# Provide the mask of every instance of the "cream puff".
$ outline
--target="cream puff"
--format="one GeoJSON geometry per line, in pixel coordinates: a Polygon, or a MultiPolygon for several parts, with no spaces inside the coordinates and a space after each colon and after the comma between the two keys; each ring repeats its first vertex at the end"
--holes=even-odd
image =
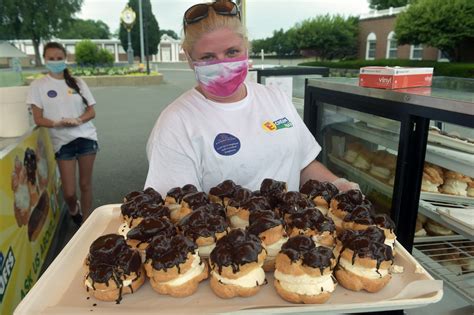
{"type": "Polygon", "coordinates": [[[138,225],[144,218],[151,217],[159,218],[162,217],[170,218],[170,209],[166,206],[151,203],[147,203],[146,201],[136,203],[138,202],[134,199],[121,205],[121,216],[124,223],[124,227],[128,228],[132,228],[138,225]]]}
{"type": "Polygon", "coordinates": [[[364,170],[369,170],[371,166],[371,164],[373,157],[373,153],[368,150],[365,148],[361,148],[358,152],[358,154],[356,158],[352,164],[355,167],[364,170]]]}
{"type": "Polygon", "coordinates": [[[209,262],[211,270],[210,277],[210,282],[211,288],[216,295],[222,298],[230,298],[238,296],[245,297],[251,296],[257,294],[261,286],[266,284],[265,273],[262,267],[266,256],[266,251],[260,239],[256,236],[242,229],[235,229],[216,242],[216,246],[211,253],[209,262]]]}
{"type": "Polygon", "coordinates": [[[312,200],[306,198],[302,193],[294,191],[290,191],[282,195],[281,200],[277,206],[276,206],[275,210],[288,224],[290,215],[301,211],[307,208],[311,208],[315,206],[312,200]]]}
{"type": "Polygon", "coordinates": [[[283,194],[287,193],[287,186],[286,182],[274,180],[274,179],[267,178],[262,181],[260,188],[260,195],[266,197],[270,204],[272,208],[275,208],[276,206],[279,202],[283,194]]]}
{"type": "Polygon", "coordinates": [[[383,244],[385,237],[383,231],[373,225],[365,230],[360,231],[346,230],[342,232],[337,243],[335,251],[338,253],[338,263],[335,272],[336,280],[345,288],[354,291],[364,290],[368,292],[378,292],[387,285],[391,278],[390,268],[393,263],[393,256],[391,247],[383,244]]]}
{"type": "Polygon", "coordinates": [[[290,215],[288,226],[288,233],[290,237],[301,235],[305,235],[311,237],[317,246],[325,246],[331,248],[335,246],[336,228],[332,219],[323,215],[317,208],[309,208],[290,215]]]}
{"type": "Polygon", "coordinates": [[[274,285],[278,294],[284,299],[293,303],[303,303],[307,304],[324,303],[330,298],[331,294],[335,289],[336,284],[333,278],[332,273],[336,263],[336,259],[331,249],[324,247],[317,247],[311,238],[303,235],[292,237],[283,245],[276,259],[276,269],[274,275],[275,278],[274,285]]]}
{"type": "Polygon", "coordinates": [[[207,206],[203,206],[197,209],[186,216],[180,221],[178,227],[182,234],[191,239],[198,245],[198,251],[201,258],[208,258],[211,252],[215,247],[216,242],[230,231],[230,229],[225,217],[224,208],[221,212],[217,208],[213,208],[209,205],[207,206]]]}
{"type": "Polygon", "coordinates": [[[396,156],[391,154],[384,150],[379,150],[374,153],[371,161],[371,165],[369,173],[378,179],[385,181],[389,181],[391,177],[395,173],[396,165],[396,160],[397,160],[396,156]]]}
{"type": "Polygon", "coordinates": [[[139,252],[131,248],[127,245],[123,236],[115,234],[108,234],[100,237],[94,241],[90,247],[88,255],[85,260],[85,266],[86,272],[84,280],[85,287],[87,291],[91,296],[103,301],[115,301],[120,304],[123,294],[133,293],[141,287],[145,280],[145,276],[139,252]]]}
{"type": "Polygon", "coordinates": [[[227,206],[228,202],[232,198],[236,191],[236,190],[241,187],[237,185],[231,180],[226,180],[216,186],[211,188],[209,192],[209,198],[212,203],[218,203],[222,205],[227,206]]]}
{"type": "Polygon", "coordinates": [[[165,202],[164,201],[161,195],[155,190],[151,187],[149,187],[142,191],[133,191],[127,194],[124,198],[124,203],[130,202],[131,201],[135,201],[135,203],[145,203],[161,205],[165,202]]]}
{"type": "Polygon", "coordinates": [[[273,210],[261,210],[250,213],[248,232],[259,237],[264,245],[267,252],[263,267],[264,271],[270,271],[274,270],[276,256],[280,250],[282,245],[289,239],[285,230],[285,223],[273,210]]]}
{"type": "Polygon", "coordinates": [[[175,187],[169,190],[166,195],[165,198],[164,204],[168,206],[172,212],[173,211],[174,211],[181,208],[181,203],[184,196],[188,194],[198,192],[197,188],[193,185],[192,184],[188,184],[181,187],[175,187]]]}
{"type": "Polygon", "coordinates": [[[240,189],[241,198],[236,194],[233,199],[230,200],[226,210],[229,221],[232,228],[239,228],[243,229],[249,226],[249,217],[251,212],[261,210],[271,210],[272,208],[268,201],[264,196],[257,197],[252,195],[254,194],[245,189],[240,189]],[[249,198],[245,196],[252,196],[249,198]]]}
{"type": "Polygon", "coordinates": [[[454,235],[455,233],[451,230],[447,228],[439,223],[433,220],[429,219],[428,218],[424,226],[426,231],[427,231],[428,235],[433,236],[443,236],[454,235]]]}
{"type": "Polygon", "coordinates": [[[138,224],[134,227],[127,231],[123,226],[120,231],[119,229],[119,234],[124,235],[125,238],[128,245],[139,250],[143,262],[145,261],[146,255],[145,251],[152,239],[158,235],[163,235],[167,237],[171,237],[177,234],[177,230],[176,228],[167,217],[146,217],[138,224]]]}
{"type": "Polygon", "coordinates": [[[199,283],[208,277],[208,268],[206,263],[202,261],[198,254],[198,246],[190,239],[182,235],[176,235],[172,237],[168,237],[165,235],[157,235],[146,249],[146,260],[144,266],[152,288],[157,292],[164,295],[170,295],[174,297],[185,297],[193,294],[197,291],[199,283]]]}
{"type": "Polygon", "coordinates": [[[26,171],[20,159],[16,156],[14,164],[14,169],[12,173],[11,182],[11,186],[14,193],[14,213],[16,221],[19,227],[23,226],[28,224],[28,220],[30,215],[30,209],[33,205],[31,201],[26,175],[26,171]]]}
{"type": "Polygon", "coordinates": [[[327,215],[331,199],[339,192],[338,188],[330,182],[322,182],[315,180],[309,180],[300,188],[300,192],[309,199],[311,199],[319,210],[325,215],[327,215]]]}
{"type": "Polygon", "coordinates": [[[444,175],[444,183],[442,187],[441,185],[440,191],[446,194],[462,196],[467,196],[467,191],[468,185],[471,181],[471,178],[460,173],[452,171],[447,171],[444,175]]]}
{"type": "Polygon", "coordinates": [[[182,197],[181,203],[181,207],[171,211],[171,220],[173,223],[177,223],[184,217],[190,213],[194,210],[202,206],[208,205],[210,202],[207,194],[203,192],[193,192],[195,193],[190,193],[182,197]]]}
{"type": "Polygon", "coordinates": [[[335,222],[337,234],[343,230],[342,221],[346,215],[353,211],[358,205],[370,207],[372,206],[369,200],[367,200],[360,190],[353,189],[347,191],[338,193],[337,195],[333,197],[330,203],[330,208],[328,212],[328,216],[335,222]]]}
{"type": "Polygon", "coordinates": [[[422,191],[439,193],[439,188],[444,182],[443,177],[443,173],[442,169],[433,165],[426,163],[425,163],[423,171],[422,184],[421,189],[422,191]]]}
{"type": "Polygon", "coordinates": [[[363,149],[363,145],[361,143],[357,142],[354,142],[349,144],[348,143],[346,151],[344,155],[344,160],[351,164],[353,164],[359,154],[359,151],[363,149]]]}

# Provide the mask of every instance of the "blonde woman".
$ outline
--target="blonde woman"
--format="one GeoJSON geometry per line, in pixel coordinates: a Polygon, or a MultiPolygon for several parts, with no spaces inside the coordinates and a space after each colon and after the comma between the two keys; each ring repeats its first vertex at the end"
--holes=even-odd
{"type": "Polygon", "coordinates": [[[199,190],[207,191],[228,178],[251,190],[259,189],[262,179],[269,178],[287,182],[289,190],[298,190],[300,185],[309,179],[334,182],[342,191],[356,186],[356,184],[340,179],[315,160],[321,148],[303,122],[293,105],[280,90],[245,81],[248,68],[248,38],[240,19],[240,13],[236,4],[230,1],[216,1],[211,3],[196,4],[186,11],[183,18],[184,38],[182,45],[190,66],[195,72],[197,86],[186,92],[168,106],[161,114],[154,127],[147,144],[147,154],[149,161],[149,169],[145,187],[153,187],[163,195],[172,187],[194,184],[199,190]]]}

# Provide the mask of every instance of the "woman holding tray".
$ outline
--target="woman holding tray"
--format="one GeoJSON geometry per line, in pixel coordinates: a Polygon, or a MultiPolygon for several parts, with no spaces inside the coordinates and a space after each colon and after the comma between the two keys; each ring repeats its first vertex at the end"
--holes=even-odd
{"type": "Polygon", "coordinates": [[[182,45],[190,66],[194,70],[198,85],[184,93],[162,112],[155,125],[147,144],[147,154],[149,161],[149,169],[145,187],[152,187],[164,195],[172,187],[194,184],[199,190],[206,191],[228,178],[249,189],[258,190],[263,179],[268,178],[287,182],[289,190],[298,190],[301,184],[310,179],[333,182],[340,190],[359,187],[354,183],[337,177],[315,159],[321,148],[303,122],[295,108],[282,91],[251,82],[244,82],[247,74],[249,42],[236,4],[227,0],[193,5],[185,13],[183,19],[184,39],[182,45]]]}
{"type": "Polygon", "coordinates": [[[66,67],[66,51],[60,43],[51,42],[45,45],[43,55],[46,67],[49,71],[47,75],[34,81],[31,85],[27,99],[27,103],[31,105],[34,120],[37,126],[49,128],[49,132],[52,141],[61,178],[63,195],[71,216],[75,223],[80,224],[88,217],[92,204],[92,172],[96,154],[98,149],[96,128],[91,120],[95,117],[95,100],[85,82],[81,79],[72,77],[66,67]],[[76,195],[76,169],[77,165],[79,169],[79,185],[81,193],[80,203],[76,195]]]}

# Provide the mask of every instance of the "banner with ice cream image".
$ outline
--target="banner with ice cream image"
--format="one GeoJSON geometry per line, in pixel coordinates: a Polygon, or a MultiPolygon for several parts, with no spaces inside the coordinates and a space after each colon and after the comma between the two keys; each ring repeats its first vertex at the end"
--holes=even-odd
{"type": "Polygon", "coordinates": [[[57,198],[60,186],[52,145],[46,129],[40,128],[35,130],[5,156],[0,161],[0,221],[0,314],[10,314],[36,281],[49,248],[59,220],[59,207],[57,198]]]}

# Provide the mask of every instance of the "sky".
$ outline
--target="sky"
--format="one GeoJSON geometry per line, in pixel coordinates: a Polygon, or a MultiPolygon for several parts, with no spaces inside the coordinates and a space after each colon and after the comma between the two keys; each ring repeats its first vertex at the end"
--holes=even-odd
{"type": "MultiPolygon", "coordinates": [[[[323,14],[340,14],[345,16],[356,15],[369,12],[368,0],[247,0],[247,27],[250,39],[258,39],[271,36],[274,30],[282,29],[287,30],[295,24],[309,18],[323,14]]],[[[121,12],[124,8],[128,1],[126,0],[84,0],[81,12],[77,16],[82,19],[86,19],[101,20],[108,24],[112,33],[119,28],[119,17],[121,12]]],[[[185,10],[192,5],[202,1],[196,0],[151,0],[153,12],[158,22],[161,29],[171,29],[180,35],[182,28],[182,16],[185,10]]]]}

